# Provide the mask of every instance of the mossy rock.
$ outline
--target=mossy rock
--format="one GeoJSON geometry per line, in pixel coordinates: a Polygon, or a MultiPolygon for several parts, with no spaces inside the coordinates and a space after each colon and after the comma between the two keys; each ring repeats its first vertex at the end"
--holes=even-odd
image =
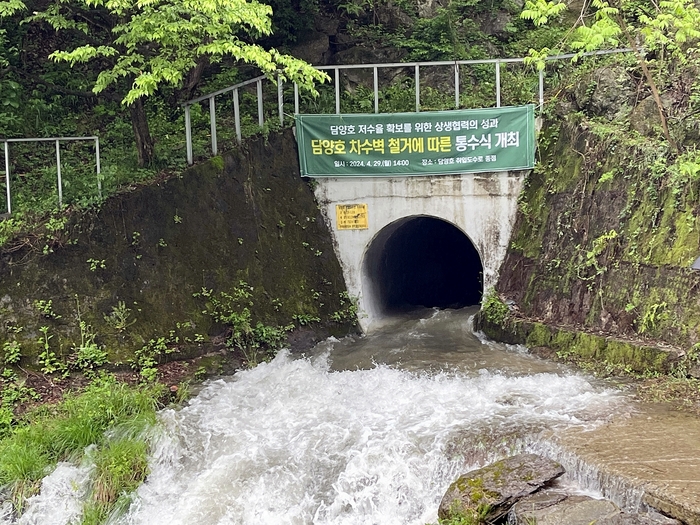
{"type": "Polygon", "coordinates": [[[520,454],[496,462],[480,469],[472,471],[461,476],[449,486],[439,506],[438,515],[441,520],[457,519],[461,516],[480,516],[488,522],[494,522],[506,515],[512,506],[522,498],[537,491],[564,473],[563,467],[558,463],[545,457],[532,454],[520,454]]]}

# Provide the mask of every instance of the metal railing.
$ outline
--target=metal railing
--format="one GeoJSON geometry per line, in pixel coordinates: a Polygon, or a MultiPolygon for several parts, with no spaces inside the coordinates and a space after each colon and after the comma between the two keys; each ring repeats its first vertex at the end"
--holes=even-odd
{"type": "Polygon", "coordinates": [[[65,141],[81,141],[90,140],[94,141],[95,145],[96,177],[97,181],[98,194],[101,199],[102,193],[102,187],[100,175],[101,170],[100,163],[99,137],[95,136],[89,136],[85,137],[64,137],[42,138],[30,138],[0,139],[4,144],[5,174],[7,209],[7,215],[12,214],[11,197],[10,172],[10,153],[9,144],[23,142],[55,142],[57,173],[58,203],[60,209],[63,204],[63,186],[61,168],[61,163],[60,142],[65,141]]]}
{"type": "MultiPolygon", "coordinates": [[[[524,63],[526,58],[499,58],[493,59],[446,61],[341,65],[316,66],[317,70],[333,72],[332,78],[335,86],[335,112],[339,115],[341,108],[340,70],[353,69],[373,69],[374,112],[379,113],[379,70],[387,68],[414,68],[415,104],[415,112],[421,111],[420,91],[420,71],[421,67],[449,66],[454,68],[455,90],[455,109],[460,107],[460,67],[487,64],[493,64],[495,68],[495,107],[501,107],[501,65],[512,63],[524,63]]],[[[239,95],[242,88],[255,84],[256,88],[258,125],[262,127],[264,123],[263,102],[263,82],[273,82],[267,77],[263,75],[184,102],[187,164],[193,164],[192,126],[190,107],[208,99],[212,155],[217,155],[218,151],[215,97],[232,92],[233,100],[235,133],[238,145],[242,142],[241,120],[239,95]]],[[[280,76],[277,76],[277,102],[280,125],[284,126],[284,111],[283,82],[280,76]]],[[[582,54],[584,56],[603,55],[633,52],[629,47],[621,49],[596,51],[582,54]]],[[[544,102],[544,70],[539,70],[538,106],[541,108],[544,102]]],[[[582,55],[570,53],[546,57],[546,61],[569,59],[582,55]]],[[[298,115],[300,102],[298,85],[294,82],[294,113],[298,115]]]]}

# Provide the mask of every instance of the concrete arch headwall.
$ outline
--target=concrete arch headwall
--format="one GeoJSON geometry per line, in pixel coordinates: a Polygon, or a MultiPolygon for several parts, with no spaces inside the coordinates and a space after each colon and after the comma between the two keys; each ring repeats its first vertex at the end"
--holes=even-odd
{"type": "Polygon", "coordinates": [[[439,219],[456,227],[470,240],[480,257],[483,268],[483,289],[488,290],[496,283],[500,266],[504,259],[517,209],[517,200],[523,185],[526,171],[477,174],[460,174],[443,176],[388,178],[319,178],[315,192],[317,200],[333,234],[336,254],[341,264],[349,293],[359,299],[360,325],[366,332],[382,313],[364,263],[371,246],[383,238],[387,239],[400,227],[416,217],[429,217],[439,219]],[[366,204],[368,208],[368,229],[337,230],[335,206],[340,204],[366,204]]]}

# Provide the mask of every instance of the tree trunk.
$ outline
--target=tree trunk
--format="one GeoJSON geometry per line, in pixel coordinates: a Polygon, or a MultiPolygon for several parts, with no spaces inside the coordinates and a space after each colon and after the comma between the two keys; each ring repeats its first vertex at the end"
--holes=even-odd
{"type": "Polygon", "coordinates": [[[200,56],[197,61],[196,66],[191,70],[187,76],[185,87],[182,91],[184,95],[184,99],[187,100],[193,98],[194,93],[199,84],[203,73],[206,67],[209,63],[208,57],[204,56],[200,56]]]}
{"type": "Polygon", "coordinates": [[[643,71],[645,77],[650,88],[657,107],[664,135],[670,147],[677,154],[681,154],[680,148],[671,137],[664,109],[657,86],[649,69],[644,55],[637,45],[635,40],[629,32],[622,16],[618,15],[618,21],[622,30],[624,33],[630,46],[633,50],[639,64],[643,71]]]}
{"type": "Polygon", "coordinates": [[[149,166],[153,160],[154,152],[154,147],[153,140],[150,134],[148,123],[143,100],[139,97],[130,107],[130,114],[136,142],[138,162],[138,166],[141,168],[149,166]]]}

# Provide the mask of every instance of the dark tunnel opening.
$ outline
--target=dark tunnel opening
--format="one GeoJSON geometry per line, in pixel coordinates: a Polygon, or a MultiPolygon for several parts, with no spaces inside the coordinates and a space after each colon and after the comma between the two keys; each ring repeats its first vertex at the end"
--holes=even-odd
{"type": "Polygon", "coordinates": [[[376,306],[383,313],[419,307],[458,308],[480,303],[483,284],[482,276],[483,268],[479,254],[469,238],[455,226],[442,220],[430,217],[411,217],[389,226],[375,239],[367,253],[365,271],[370,281],[376,306]]]}

